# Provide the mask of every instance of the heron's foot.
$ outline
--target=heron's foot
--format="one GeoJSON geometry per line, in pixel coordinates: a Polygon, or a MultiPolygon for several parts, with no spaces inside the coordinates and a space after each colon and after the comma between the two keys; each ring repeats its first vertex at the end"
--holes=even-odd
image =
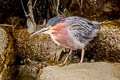
{"type": "Polygon", "coordinates": [[[68,58],[69,60],[69,56],[68,54],[63,63],[58,64],[58,66],[62,67],[69,64],[68,58]]]}
{"type": "Polygon", "coordinates": [[[58,64],[59,67],[62,67],[69,64],[69,61],[68,61],[65,63],[58,64]]]}
{"type": "Polygon", "coordinates": [[[59,64],[60,67],[64,66],[70,63],[68,60],[70,55],[71,55],[72,51],[72,50],[71,48],[69,53],[62,64],[59,64]]]}
{"type": "Polygon", "coordinates": [[[64,67],[66,65],[64,64],[58,64],[59,67],[64,67]]]}

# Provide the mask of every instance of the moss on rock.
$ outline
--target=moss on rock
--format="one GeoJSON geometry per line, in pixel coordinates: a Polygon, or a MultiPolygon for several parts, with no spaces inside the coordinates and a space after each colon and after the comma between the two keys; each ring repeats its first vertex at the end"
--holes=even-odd
{"type": "Polygon", "coordinates": [[[0,80],[12,80],[14,77],[15,67],[14,63],[15,65],[15,53],[13,45],[13,38],[10,34],[10,33],[9,29],[8,29],[4,27],[0,27],[0,46],[1,44],[0,49],[1,49],[0,52],[0,57],[1,55],[0,60],[0,80]]]}

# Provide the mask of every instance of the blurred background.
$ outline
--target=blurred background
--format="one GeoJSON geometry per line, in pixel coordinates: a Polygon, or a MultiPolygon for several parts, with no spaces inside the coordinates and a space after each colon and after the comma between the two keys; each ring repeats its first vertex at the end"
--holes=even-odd
{"type": "MultiPolygon", "coordinates": [[[[33,12],[35,20],[37,24],[42,24],[44,20],[48,20],[49,19],[52,17],[57,16],[65,16],[63,17],[72,16],[81,16],[87,18],[91,20],[95,20],[100,21],[107,20],[118,19],[120,16],[120,1],[118,0],[32,0],[34,8],[33,7],[33,12]]],[[[11,19],[23,19],[23,24],[26,20],[26,18],[23,9],[21,5],[21,0],[0,0],[0,23],[7,23],[12,24],[11,19]]],[[[28,7],[27,6],[28,0],[22,0],[23,4],[26,11],[26,12],[28,11],[28,7]]]]}

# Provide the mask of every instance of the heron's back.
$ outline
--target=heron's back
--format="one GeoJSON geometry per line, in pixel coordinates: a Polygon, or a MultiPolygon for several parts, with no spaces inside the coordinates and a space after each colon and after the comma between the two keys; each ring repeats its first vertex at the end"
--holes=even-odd
{"type": "Polygon", "coordinates": [[[66,23],[68,27],[69,30],[68,31],[69,34],[73,40],[74,43],[72,44],[75,46],[72,46],[76,48],[80,48],[80,49],[85,47],[86,44],[96,36],[97,36],[97,30],[98,32],[100,28],[100,24],[94,21],[91,21],[81,17],[74,16],[72,17],[65,18],[65,19],[64,23],[66,23]]]}

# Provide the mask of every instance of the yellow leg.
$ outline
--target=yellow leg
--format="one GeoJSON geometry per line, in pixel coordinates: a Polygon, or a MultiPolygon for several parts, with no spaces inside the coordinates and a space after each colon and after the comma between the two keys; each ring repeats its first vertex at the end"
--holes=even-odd
{"type": "Polygon", "coordinates": [[[80,63],[82,63],[84,58],[84,56],[85,52],[84,47],[81,52],[81,59],[80,63]]]}
{"type": "Polygon", "coordinates": [[[58,54],[57,58],[57,62],[59,62],[62,52],[64,49],[61,50],[57,52],[59,53],[56,54],[58,54]]]}
{"type": "Polygon", "coordinates": [[[66,64],[67,61],[72,52],[72,48],[71,47],[70,51],[65,60],[63,63],[64,64],[66,64]]]}

